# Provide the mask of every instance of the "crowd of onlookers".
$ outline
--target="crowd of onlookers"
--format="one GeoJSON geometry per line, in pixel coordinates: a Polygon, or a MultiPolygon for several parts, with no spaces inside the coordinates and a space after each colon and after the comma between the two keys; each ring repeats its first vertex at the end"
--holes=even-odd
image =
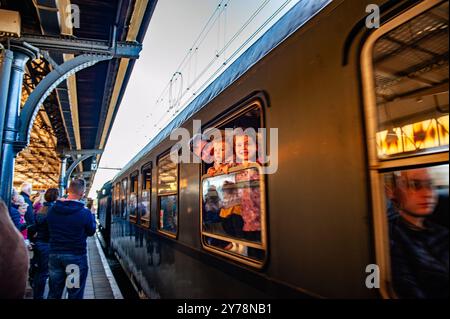
{"type": "Polygon", "coordinates": [[[50,188],[45,191],[32,192],[32,183],[23,183],[19,191],[12,189],[11,203],[6,205],[0,201],[0,231],[2,235],[0,247],[0,268],[1,276],[0,298],[20,298],[24,296],[25,288],[27,279],[33,290],[33,299],[61,299],[65,287],[68,299],[82,299],[88,269],[86,251],[86,238],[94,234],[96,229],[95,218],[91,211],[92,201],[88,201],[85,195],[86,187],[83,179],[73,179],[65,196],[60,196],[58,188],[50,188]],[[48,281],[48,296],[44,296],[46,288],[48,281]],[[68,276],[72,284],[66,287],[68,276]],[[10,270],[14,264],[14,271],[10,270]]]}

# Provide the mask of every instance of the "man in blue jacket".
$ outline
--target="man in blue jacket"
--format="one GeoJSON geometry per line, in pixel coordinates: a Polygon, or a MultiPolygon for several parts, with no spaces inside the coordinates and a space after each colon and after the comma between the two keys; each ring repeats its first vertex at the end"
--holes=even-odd
{"type": "Polygon", "coordinates": [[[84,207],[84,203],[80,201],[84,194],[86,186],[84,180],[80,179],[75,179],[70,183],[67,199],[58,200],[48,211],[47,215],[47,219],[49,231],[49,299],[61,299],[65,284],[67,283],[68,299],[82,299],[88,272],[86,241],[88,236],[94,235],[96,228],[96,224],[95,219],[91,211],[84,207]]]}

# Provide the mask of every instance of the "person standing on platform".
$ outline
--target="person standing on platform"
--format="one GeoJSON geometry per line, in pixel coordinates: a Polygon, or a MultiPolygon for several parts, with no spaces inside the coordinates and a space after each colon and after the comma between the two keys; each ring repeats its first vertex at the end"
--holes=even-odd
{"type": "Polygon", "coordinates": [[[43,299],[46,282],[49,275],[48,273],[49,251],[49,234],[47,218],[47,214],[49,210],[55,203],[59,196],[59,190],[56,188],[51,188],[46,191],[44,197],[45,201],[36,215],[35,231],[36,233],[34,247],[34,262],[36,266],[33,283],[33,299],[43,299]]]}
{"type": "Polygon", "coordinates": [[[11,199],[11,203],[9,211],[10,216],[13,223],[20,232],[21,232],[27,228],[26,224],[22,219],[21,215],[19,211],[19,205],[18,203],[19,199],[19,195],[17,191],[13,188],[12,191],[11,199]]]}
{"type": "Polygon", "coordinates": [[[21,186],[21,191],[20,195],[24,196],[25,201],[28,205],[27,210],[25,214],[25,220],[28,226],[29,226],[33,225],[35,221],[33,209],[33,204],[30,198],[32,191],[32,184],[28,182],[24,182],[21,186]]]}
{"type": "Polygon", "coordinates": [[[81,200],[85,193],[86,188],[84,180],[80,179],[76,179],[70,182],[67,199],[63,199],[56,201],[55,205],[48,210],[47,217],[49,232],[49,299],[61,299],[65,284],[67,283],[68,299],[83,299],[84,291],[88,270],[86,243],[87,237],[95,235],[96,225],[94,216],[85,206],[81,200]]]}
{"type": "Polygon", "coordinates": [[[0,284],[0,299],[22,299],[25,293],[28,267],[28,253],[23,238],[13,223],[8,215],[8,209],[4,202],[0,200],[0,284]]]}

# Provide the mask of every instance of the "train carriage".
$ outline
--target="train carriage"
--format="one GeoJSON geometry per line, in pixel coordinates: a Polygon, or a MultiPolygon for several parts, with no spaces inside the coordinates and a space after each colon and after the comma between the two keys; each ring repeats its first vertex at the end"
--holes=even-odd
{"type": "MultiPolygon", "coordinates": [[[[241,298],[296,297],[357,298],[398,297],[394,276],[397,270],[391,262],[390,230],[391,208],[396,202],[390,188],[397,177],[418,168],[430,170],[437,202],[432,218],[448,235],[448,178],[448,1],[371,1],[379,6],[381,17],[380,27],[367,26],[367,3],[359,1],[302,0],[284,16],[187,107],[115,176],[109,196],[112,212],[111,222],[103,227],[110,228],[110,245],[141,295],[150,298],[241,298]],[[264,164],[238,165],[211,177],[206,163],[174,163],[169,152],[178,141],[170,139],[170,133],[178,127],[186,128],[193,136],[193,120],[201,120],[203,131],[213,127],[223,131],[227,128],[277,129],[268,133],[268,138],[278,140],[276,173],[264,174],[264,164]],[[238,196],[257,198],[257,205],[252,208],[258,219],[257,223],[246,222],[240,231],[224,223],[219,226],[208,213],[207,204],[213,205],[215,199],[230,203],[238,196]],[[242,183],[241,175],[257,177],[242,183]]],[[[220,218],[232,224],[243,220],[229,217],[243,215],[246,208],[230,205],[220,213],[220,218]]],[[[430,185],[409,183],[407,187],[430,188],[430,185]]]]}
{"type": "Polygon", "coordinates": [[[98,236],[102,244],[106,249],[110,249],[110,239],[111,223],[112,197],[111,195],[112,183],[107,181],[97,193],[97,211],[98,227],[100,234],[98,236]]]}

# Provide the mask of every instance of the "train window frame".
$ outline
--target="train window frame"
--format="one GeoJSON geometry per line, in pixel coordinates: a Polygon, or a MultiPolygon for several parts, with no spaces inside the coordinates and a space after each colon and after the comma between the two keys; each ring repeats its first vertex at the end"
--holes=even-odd
{"type": "Polygon", "coordinates": [[[373,53],[377,40],[394,29],[431,9],[444,3],[444,0],[426,0],[404,11],[392,19],[383,24],[379,28],[375,29],[365,41],[360,54],[360,63],[366,136],[368,159],[369,187],[371,194],[371,206],[373,222],[375,254],[376,262],[380,270],[380,293],[383,298],[397,298],[392,282],[390,252],[389,244],[388,219],[386,213],[386,201],[384,191],[384,174],[391,171],[404,170],[424,166],[436,166],[442,164],[448,164],[448,148],[434,152],[422,152],[406,156],[400,156],[389,158],[380,158],[377,153],[376,136],[378,128],[377,106],[375,90],[375,77],[373,61],[373,53]]]}
{"type": "Polygon", "coordinates": [[[146,177],[146,172],[150,170],[150,188],[148,189],[149,195],[148,205],[149,213],[149,218],[147,219],[142,218],[141,212],[138,213],[139,217],[139,224],[143,227],[147,228],[151,228],[152,201],[153,175],[153,170],[152,172],[153,166],[152,161],[150,161],[142,166],[140,172],[141,170],[141,181],[140,194],[138,203],[138,207],[139,205],[143,199],[142,192],[147,189],[145,188],[146,184],[145,185],[146,177]]]}
{"type": "MultiPolygon", "coordinates": [[[[128,200],[127,205],[131,204],[131,198],[132,190],[134,187],[133,182],[136,178],[137,183],[136,190],[134,191],[136,198],[136,207],[135,211],[137,210],[139,199],[139,194],[138,196],[139,188],[139,172],[140,171],[136,170],[129,175],[129,185],[128,200]]],[[[129,218],[128,218],[131,223],[137,223],[138,215],[136,211],[136,214],[132,215],[131,211],[130,206],[128,206],[128,214],[129,218]]]]}
{"type": "MultiPolygon", "coordinates": [[[[200,184],[199,201],[200,211],[199,218],[200,240],[203,249],[207,251],[260,270],[264,268],[269,257],[268,229],[267,222],[268,221],[266,187],[267,182],[265,174],[261,174],[261,165],[255,165],[258,169],[260,173],[260,184],[263,190],[261,194],[261,206],[264,214],[261,214],[261,247],[255,247],[264,250],[264,258],[260,261],[236,254],[232,252],[223,250],[217,247],[211,246],[205,243],[205,236],[211,237],[223,240],[230,240],[229,237],[212,234],[203,231],[203,179],[210,177],[206,172],[203,160],[200,166],[200,173],[201,177],[200,184]]],[[[261,96],[253,96],[246,100],[232,107],[216,119],[206,123],[202,129],[207,129],[213,127],[219,127],[231,122],[248,112],[254,110],[258,110],[260,119],[259,128],[265,128],[265,115],[264,111],[266,104],[264,100],[261,96]]],[[[254,242],[240,241],[234,238],[233,239],[234,242],[241,243],[245,245],[252,244],[247,247],[254,247],[254,242]]],[[[230,168],[229,173],[242,170],[244,168],[240,165],[236,168],[230,168]]],[[[251,164],[246,167],[252,167],[251,164]]]]}
{"type": "Polygon", "coordinates": [[[159,193],[159,166],[161,159],[166,157],[170,157],[170,149],[162,153],[157,157],[156,174],[156,184],[157,206],[157,212],[158,216],[157,223],[157,232],[166,236],[173,239],[178,239],[179,229],[179,213],[180,209],[179,204],[179,187],[180,165],[181,164],[177,163],[177,188],[176,192],[165,193],[161,195],[159,193]],[[176,200],[177,210],[176,214],[177,218],[176,232],[172,233],[172,232],[165,231],[160,228],[160,217],[159,215],[161,207],[161,197],[173,196],[173,194],[177,196],[176,200]]]}

